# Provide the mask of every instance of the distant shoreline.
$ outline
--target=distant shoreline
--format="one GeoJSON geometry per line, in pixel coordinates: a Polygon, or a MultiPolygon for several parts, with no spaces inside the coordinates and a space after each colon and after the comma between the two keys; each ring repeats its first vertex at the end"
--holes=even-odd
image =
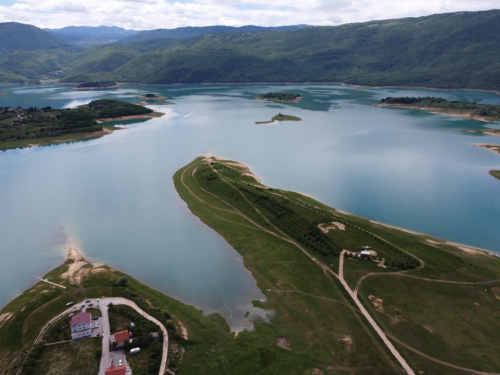
{"type": "Polygon", "coordinates": [[[434,114],[444,115],[463,118],[475,120],[485,122],[496,122],[493,120],[488,120],[488,118],[481,116],[475,116],[470,113],[464,113],[449,111],[445,109],[440,108],[436,107],[430,107],[413,105],[405,104],[397,104],[379,103],[374,104],[374,106],[381,107],[392,108],[413,109],[422,110],[434,114]]]}
{"type": "MultiPolygon", "coordinates": [[[[417,89],[443,91],[462,91],[460,90],[471,91],[493,93],[500,95],[500,90],[487,89],[469,88],[465,87],[459,88],[441,88],[437,87],[415,86],[390,85],[386,86],[382,85],[378,86],[361,85],[335,81],[320,81],[316,82],[312,81],[298,82],[291,82],[287,81],[285,82],[264,81],[260,82],[212,82],[184,83],[180,82],[170,83],[152,83],[130,82],[118,82],[118,85],[132,85],[155,86],[167,86],[190,85],[303,85],[326,84],[336,84],[344,86],[347,86],[359,89],[385,89],[389,88],[402,89],[417,89]]],[[[54,82],[49,84],[70,85],[80,84],[77,82],[54,82]]],[[[0,85],[13,85],[20,84],[19,82],[2,82],[0,85]]]]}
{"type": "Polygon", "coordinates": [[[118,84],[110,86],[98,87],[75,87],[71,89],[73,90],[95,90],[106,89],[115,88],[119,88],[121,84],[119,82],[118,84]]]}

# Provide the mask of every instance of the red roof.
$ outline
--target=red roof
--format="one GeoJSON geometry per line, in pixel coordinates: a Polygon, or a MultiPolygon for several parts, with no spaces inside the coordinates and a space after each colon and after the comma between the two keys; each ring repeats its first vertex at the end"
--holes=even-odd
{"type": "Polygon", "coordinates": [[[83,323],[90,323],[91,319],[91,315],[92,314],[88,313],[81,312],[77,314],[73,316],[72,316],[70,325],[73,327],[78,324],[83,323]]]}
{"type": "Polygon", "coordinates": [[[116,367],[112,365],[110,368],[106,369],[105,374],[106,375],[125,375],[126,371],[126,367],[125,365],[116,367]]]}
{"type": "Polygon", "coordinates": [[[114,338],[116,343],[122,342],[126,340],[130,339],[130,336],[128,331],[126,330],[124,331],[118,332],[114,334],[114,338]]]}

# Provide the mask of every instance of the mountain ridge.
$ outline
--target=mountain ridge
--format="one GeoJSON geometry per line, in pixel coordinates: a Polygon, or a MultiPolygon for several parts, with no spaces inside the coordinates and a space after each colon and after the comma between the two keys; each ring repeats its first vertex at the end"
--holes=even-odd
{"type": "MultiPolygon", "coordinates": [[[[109,80],[123,82],[164,84],[175,83],[329,82],[343,82],[356,85],[379,86],[404,86],[500,90],[500,10],[475,12],[459,12],[412,18],[395,19],[331,26],[321,26],[280,31],[238,32],[225,32],[199,35],[191,38],[160,38],[103,45],[65,56],[64,82],[79,82],[109,80]]],[[[3,65],[0,58],[0,80],[3,65]]]]}
{"type": "Polygon", "coordinates": [[[0,24],[0,56],[22,50],[29,51],[33,51],[47,49],[69,49],[73,48],[70,44],[59,38],[41,29],[31,25],[15,22],[5,22],[0,24]]]}

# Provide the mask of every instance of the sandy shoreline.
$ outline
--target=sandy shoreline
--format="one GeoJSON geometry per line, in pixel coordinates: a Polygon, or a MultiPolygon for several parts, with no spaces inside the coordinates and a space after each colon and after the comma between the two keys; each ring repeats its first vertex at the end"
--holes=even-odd
{"type": "Polygon", "coordinates": [[[71,89],[73,90],[95,90],[104,89],[119,88],[121,84],[119,83],[117,84],[112,86],[100,87],[75,87],[71,89]]]}
{"type": "MultiPolygon", "coordinates": [[[[426,241],[433,244],[438,245],[450,245],[456,247],[456,248],[465,252],[470,253],[486,255],[495,254],[494,251],[483,249],[476,247],[445,240],[439,239],[431,236],[427,234],[396,226],[374,220],[369,219],[332,207],[332,209],[340,213],[347,215],[358,217],[362,219],[368,220],[369,222],[380,226],[405,232],[411,235],[416,235],[420,236],[427,237],[426,241]]],[[[291,190],[279,189],[275,190],[281,190],[296,193],[312,199],[316,199],[310,195],[300,192],[291,190]]],[[[250,169],[247,165],[240,163],[235,163],[244,168],[248,170],[254,175],[250,170],[250,169]]],[[[219,158],[212,155],[204,155],[205,157],[209,157],[218,160],[227,160],[225,159],[219,158]]],[[[261,182],[259,177],[259,183],[261,182]]]]}
{"type": "Polygon", "coordinates": [[[500,145],[490,144],[475,143],[474,146],[475,146],[487,149],[498,154],[500,154],[500,145]]]}
{"type": "Polygon", "coordinates": [[[242,174],[242,176],[245,176],[253,178],[259,183],[263,182],[262,181],[262,180],[259,176],[252,172],[250,168],[246,165],[245,164],[236,162],[209,154],[204,154],[206,155],[202,155],[207,162],[211,159],[218,161],[223,161],[228,165],[234,166],[243,169],[242,174]]]}
{"type": "MultiPolygon", "coordinates": [[[[388,88],[399,89],[418,89],[444,91],[471,91],[493,93],[500,95],[500,91],[498,90],[479,89],[467,88],[443,88],[419,86],[404,86],[400,85],[384,86],[373,86],[352,84],[344,82],[334,81],[315,81],[293,82],[287,81],[283,82],[269,81],[263,81],[261,82],[213,82],[183,83],[179,82],[171,83],[152,83],[130,82],[117,82],[118,85],[130,85],[153,86],[168,86],[191,85],[305,85],[326,84],[331,85],[335,84],[345,86],[361,89],[384,89],[388,88]]],[[[51,84],[68,85],[80,84],[77,82],[51,82],[51,84]]],[[[20,82],[2,82],[0,86],[5,85],[18,85],[20,82]]]]}
{"type": "MultiPolygon", "coordinates": [[[[118,129],[109,129],[103,126],[102,130],[90,133],[82,138],[76,139],[78,138],[63,139],[55,140],[51,143],[57,144],[58,143],[70,142],[77,141],[82,139],[86,139],[99,138],[99,137],[111,134],[118,129]]],[[[41,144],[29,144],[33,146],[32,147],[40,145],[41,144]]]]}
{"type": "Polygon", "coordinates": [[[493,120],[489,120],[485,117],[481,116],[475,116],[469,113],[458,113],[448,112],[443,109],[432,107],[422,107],[400,104],[396,104],[378,103],[372,105],[379,107],[393,108],[412,109],[422,110],[434,114],[443,115],[463,118],[481,121],[484,122],[494,122],[493,120]]]}
{"type": "Polygon", "coordinates": [[[467,88],[438,88],[434,87],[416,86],[373,86],[359,85],[351,84],[340,82],[341,85],[347,86],[360,89],[414,89],[418,89],[438,91],[461,91],[465,90],[468,91],[483,92],[494,93],[500,96],[500,91],[498,90],[477,89],[467,88]]]}
{"type": "Polygon", "coordinates": [[[99,119],[96,121],[100,124],[102,124],[108,122],[119,121],[123,121],[137,119],[150,119],[155,118],[157,117],[150,115],[146,114],[144,115],[139,115],[123,116],[111,118],[105,118],[99,119]]]}

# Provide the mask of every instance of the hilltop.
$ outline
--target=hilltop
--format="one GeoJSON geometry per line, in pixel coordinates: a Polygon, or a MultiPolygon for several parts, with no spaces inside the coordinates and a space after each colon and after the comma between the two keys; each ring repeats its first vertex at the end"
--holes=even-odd
{"type": "Polygon", "coordinates": [[[95,27],[87,26],[69,26],[58,29],[43,29],[46,31],[67,42],[82,48],[89,48],[98,45],[112,43],[128,37],[130,37],[138,33],[139,31],[126,29],[114,26],[113,27],[107,26],[99,26],[95,27]]]}
{"type": "Polygon", "coordinates": [[[300,29],[312,27],[307,25],[297,25],[273,27],[265,27],[250,25],[240,27],[224,26],[219,25],[215,26],[193,27],[181,27],[173,29],[162,29],[148,30],[136,33],[135,35],[123,39],[119,42],[128,43],[153,39],[166,38],[180,39],[191,38],[202,35],[209,34],[234,33],[252,33],[266,31],[280,31],[300,29]]]}
{"type": "Polygon", "coordinates": [[[9,22],[5,23],[0,23],[0,56],[19,51],[53,50],[54,49],[71,49],[71,45],[63,40],[37,27],[25,24],[14,22],[9,22]]]}

